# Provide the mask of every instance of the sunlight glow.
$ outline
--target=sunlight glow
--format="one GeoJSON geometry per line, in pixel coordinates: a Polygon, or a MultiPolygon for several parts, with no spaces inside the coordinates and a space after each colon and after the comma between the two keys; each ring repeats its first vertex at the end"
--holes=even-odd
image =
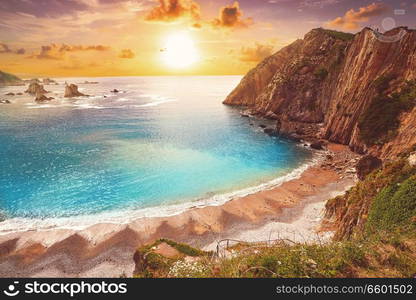
{"type": "Polygon", "coordinates": [[[168,37],[166,41],[165,45],[163,49],[161,49],[162,53],[162,58],[165,63],[169,66],[175,68],[185,68],[190,66],[199,60],[199,56],[193,40],[191,38],[187,33],[177,33],[168,37]]]}

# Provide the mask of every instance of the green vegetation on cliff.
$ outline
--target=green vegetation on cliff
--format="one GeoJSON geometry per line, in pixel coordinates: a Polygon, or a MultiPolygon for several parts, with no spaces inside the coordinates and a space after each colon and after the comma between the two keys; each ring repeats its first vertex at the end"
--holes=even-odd
{"type": "Polygon", "coordinates": [[[416,215],[416,176],[414,175],[405,180],[398,183],[391,184],[386,187],[374,198],[370,211],[366,227],[370,230],[377,230],[382,229],[387,230],[390,228],[399,227],[407,224],[411,222],[411,218],[416,215]]]}
{"type": "Polygon", "coordinates": [[[372,101],[369,107],[363,113],[360,118],[358,126],[360,130],[360,138],[368,145],[383,144],[393,138],[397,133],[400,123],[399,117],[401,113],[411,110],[416,104],[416,81],[410,81],[406,82],[400,91],[389,95],[385,93],[388,91],[389,83],[395,76],[387,76],[382,76],[374,81],[374,86],[378,94],[372,101]]]}
{"type": "Polygon", "coordinates": [[[333,30],[323,29],[323,31],[332,37],[345,41],[348,41],[353,39],[355,35],[350,33],[342,32],[333,30]]]}

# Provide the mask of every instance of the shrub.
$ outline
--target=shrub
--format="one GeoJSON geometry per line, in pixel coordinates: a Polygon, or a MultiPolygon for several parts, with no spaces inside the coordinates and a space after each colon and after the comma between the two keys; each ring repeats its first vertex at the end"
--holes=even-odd
{"type": "Polygon", "coordinates": [[[353,39],[355,35],[350,33],[348,33],[332,30],[324,29],[324,33],[325,32],[332,37],[338,39],[345,41],[348,41],[353,39]]]}
{"type": "Polygon", "coordinates": [[[408,223],[412,217],[416,215],[416,176],[413,176],[398,184],[396,183],[385,188],[376,196],[370,209],[367,225],[367,229],[387,229],[408,223]]]}
{"type": "MultiPolygon", "coordinates": [[[[400,92],[389,95],[384,95],[380,93],[375,97],[368,108],[360,117],[358,125],[361,139],[369,146],[376,144],[382,144],[388,141],[397,134],[397,129],[400,124],[399,118],[400,114],[413,108],[416,102],[416,84],[414,80],[410,82],[407,82],[400,92]]],[[[378,91],[384,91],[386,88],[386,83],[389,80],[385,77],[377,80],[378,82],[374,85],[378,91]]]]}

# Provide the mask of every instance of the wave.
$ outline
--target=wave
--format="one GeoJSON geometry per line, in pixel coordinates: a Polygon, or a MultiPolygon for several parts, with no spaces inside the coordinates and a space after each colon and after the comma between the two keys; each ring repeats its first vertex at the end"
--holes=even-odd
{"type": "MultiPolygon", "coordinates": [[[[41,104],[33,103],[26,103],[25,105],[30,109],[35,109],[58,108],[71,107],[75,109],[106,109],[135,108],[140,108],[153,107],[158,106],[162,104],[177,101],[174,99],[165,98],[155,95],[151,95],[152,100],[157,100],[155,101],[143,104],[138,104],[112,105],[108,106],[99,104],[94,100],[103,98],[103,96],[92,96],[86,99],[82,99],[75,101],[71,102],[64,99],[57,99],[48,103],[41,104]]],[[[133,100],[125,97],[121,97],[114,100],[118,103],[128,102],[133,100]]],[[[116,96],[107,96],[113,98],[116,96]]],[[[144,97],[142,95],[138,97],[144,97]]]]}
{"type": "Polygon", "coordinates": [[[301,174],[310,167],[319,164],[325,156],[321,153],[315,153],[312,159],[285,175],[276,178],[267,182],[254,186],[227,193],[214,195],[214,196],[187,202],[179,204],[175,204],[138,209],[126,209],[87,215],[39,219],[25,218],[18,217],[7,219],[0,223],[0,235],[3,235],[15,232],[20,232],[33,230],[44,231],[55,229],[66,229],[81,230],[93,225],[101,223],[126,224],[141,218],[160,217],[167,217],[179,214],[193,208],[200,208],[208,206],[220,206],[231,200],[274,188],[288,181],[295,179],[300,178],[301,174]]]}
{"type": "Polygon", "coordinates": [[[164,99],[166,100],[162,100],[148,103],[140,105],[135,105],[135,107],[149,107],[158,106],[158,105],[170,102],[174,102],[177,100],[171,99],[164,99]]]}

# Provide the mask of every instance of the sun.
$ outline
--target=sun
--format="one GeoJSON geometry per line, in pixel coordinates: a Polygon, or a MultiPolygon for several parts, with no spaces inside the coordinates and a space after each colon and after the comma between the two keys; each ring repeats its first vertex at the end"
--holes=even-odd
{"type": "Polygon", "coordinates": [[[197,62],[199,58],[198,52],[192,39],[187,33],[182,32],[170,35],[165,42],[164,46],[165,47],[161,49],[162,53],[162,58],[165,63],[169,66],[173,68],[178,68],[182,69],[190,66],[197,62]]]}

